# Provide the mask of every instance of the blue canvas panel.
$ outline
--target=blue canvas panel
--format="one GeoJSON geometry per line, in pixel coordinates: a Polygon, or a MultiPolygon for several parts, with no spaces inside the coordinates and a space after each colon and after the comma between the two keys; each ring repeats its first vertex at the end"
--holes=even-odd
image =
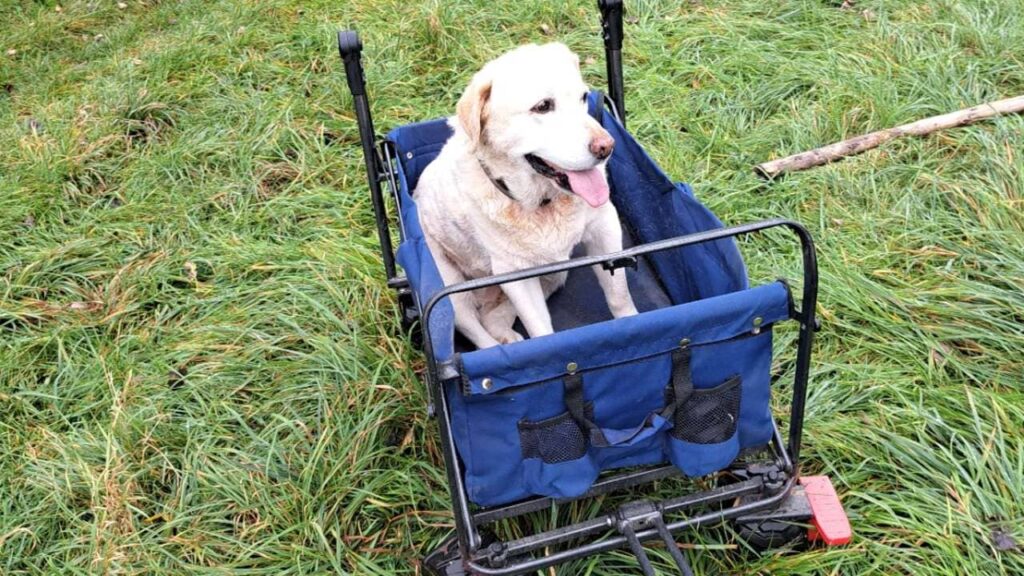
{"type": "Polygon", "coordinates": [[[509,345],[461,354],[463,378],[448,383],[447,394],[452,411],[453,433],[463,461],[467,490],[474,502],[491,506],[537,494],[562,498],[581,495],[602,469],[670,461],[691,476],[712,473],[728,465],[742,448],[764,445],[773,435],[769,403],[772,324],[789,318],[789,289],[780,282],[620,319],[604,322],[509,345]],[[709,405],[737,423],[715,442],[693,441],[672,434],[677,422],[684,429],[691,414],[680,413],[644,442],[603,447],[587,446],[578,459],[568,462],[546,462],[526,457],[517,427],[523,422],[538,422],[567,413],[564,384],[568,362],[574,362],[583,380],[584,397],[593,408],[593,419],[610,439],[614,434],[633,441],[635,429],[650,421],[666,406],[673,366],[669,358],[685,337],[692,352],[689,369],[694,391],[712,390],[739,375],[737,406],[719,408],[714,400],[709,405]],[[761,329],[754,335],[754,318],[762,318],[761,329]],[[588,481],[562,477],[582,474],[588,481]]]}

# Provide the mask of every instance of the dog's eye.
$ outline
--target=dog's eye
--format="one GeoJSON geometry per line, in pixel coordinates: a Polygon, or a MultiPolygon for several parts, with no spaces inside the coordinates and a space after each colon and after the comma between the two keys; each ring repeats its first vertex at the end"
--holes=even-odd
{"type": "Polygon", "coordinates": [[[555,104],[553,99],[548,98],[539,102],[531,108],[531,112],[542,114],[550,112],[554,110],[555,104]]]}
{"type": "Polygon", "coordinates": [[[587,102],[588,95],[589,94],[585,92],[582,96],[581,99],[582,102],[587,102]]]}

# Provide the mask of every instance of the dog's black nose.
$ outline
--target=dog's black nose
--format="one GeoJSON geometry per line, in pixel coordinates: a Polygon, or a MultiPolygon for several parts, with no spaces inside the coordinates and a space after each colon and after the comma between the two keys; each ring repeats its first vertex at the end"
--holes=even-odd
{"type": "Polygon", "coordinates": [[[612,154],[615,143],[613,138],[606,132],[591,139],[589,146],[590,152],[599,159],[606,159],[612,154]]]}

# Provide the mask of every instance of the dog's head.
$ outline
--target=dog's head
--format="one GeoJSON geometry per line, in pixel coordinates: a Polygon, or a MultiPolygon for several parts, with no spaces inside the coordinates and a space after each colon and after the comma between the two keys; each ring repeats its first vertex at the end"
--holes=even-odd
{"type": "Polygon", "coordinates": [[[478,157],[501,158],[501,164],[528,178],[546,178],[564,190],[579,196],[596,208],[608,200],[609,191],[603,165],[613,151],[615,141],[588,113],[587,102],[588,88],[581,77],[578,57],[563,44],[553,43],[540,46],[531,44],[517,48],[490,62],[474,76],[457,105],[457,122],[478,157]]]}

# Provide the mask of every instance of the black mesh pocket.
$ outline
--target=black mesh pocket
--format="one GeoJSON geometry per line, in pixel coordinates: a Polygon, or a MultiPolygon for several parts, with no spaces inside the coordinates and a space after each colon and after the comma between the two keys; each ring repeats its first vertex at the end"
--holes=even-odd
{"type": "MultiPolygon", "coordinates": [[[[586,434],[572,418],[568,412],[540,421],[534,422],[523,420],[518,423],[522,458],[539,458],[545,463],[551,464],[576,460],[586,455],[588,445],[586,434]]],[[[593,419],[593,406],[589,402],[585,407],[587,418],[593,419]]]]}
{"type": "Polygon", "coordinates": [[[709,389],[694,389],[688,399],[676,408],[672,436],[681,441],[699,444],[713,444],[723,442],[731,438],[736,431],[742,390],[740,375],[735,375],[717,387],[709,389]]]}

